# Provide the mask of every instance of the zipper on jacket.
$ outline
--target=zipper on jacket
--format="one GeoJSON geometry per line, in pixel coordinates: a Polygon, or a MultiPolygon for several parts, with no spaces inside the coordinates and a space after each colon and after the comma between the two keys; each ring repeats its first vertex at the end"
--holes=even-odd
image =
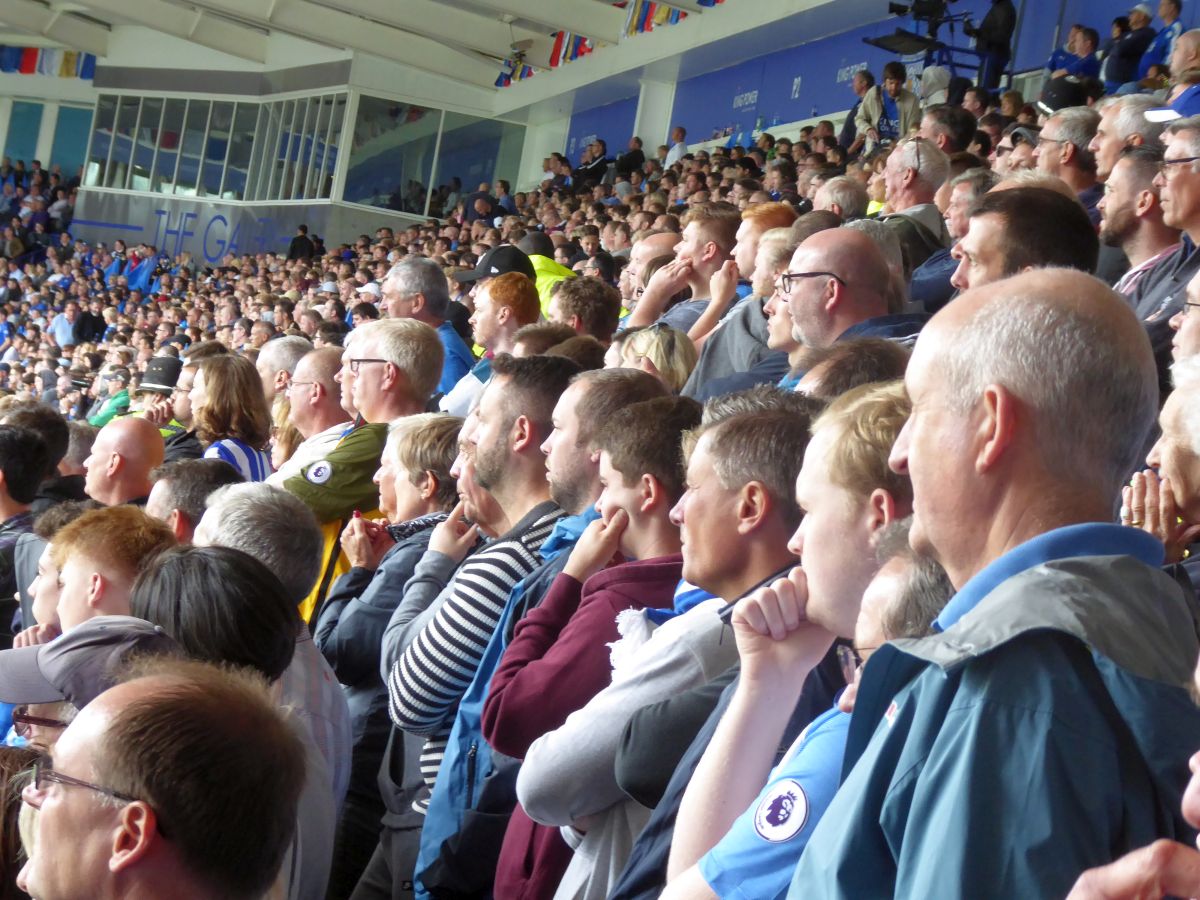
{"type": "Polygon", "coordinates": [[[474,803],[474,787],[476,771],[476,759],[478,751],[477,742],[473,741],[468,750],[466,767],[467,783],[466,781],[467,804],[468,809],[472,808],[474,803]]]}

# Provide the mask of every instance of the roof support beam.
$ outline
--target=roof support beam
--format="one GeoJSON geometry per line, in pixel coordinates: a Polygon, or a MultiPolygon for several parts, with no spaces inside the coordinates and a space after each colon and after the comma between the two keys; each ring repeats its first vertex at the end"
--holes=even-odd
{"type": "Polygon", "coordinates": [[[147,25],[154,29],[236,57],[259,63],[266,62],[267,35],[263,32],[201,10],[192,10],[161,0],[138,0],[136,19],[127,0],[87,0],[91,9],[137,24],[147,25]]]}
{"type": "Polygon", "coordinates": [[[551,31],[563,30],[612,44],[618,43],[623,35],[626,18],[625,10],[592,0],[555,0],[551,3],[544,0],[470,0],[474,5],[544,25],[551,31]]]}
{"type": "Polygon", "coordinates": [[[6,22],[15,30],[43,36],[65,45],[99,56],[107,56],[108,40],[108,29],[73,14],[60,12],[34,0],[0,0],[0,19],[6,22]]]}
{"type": "Polygon", "coordinates": [[[196,0],[198,5],[242,18],[264,12],[270,18],[258,17],[264,26],[323,44],[365,52],[472,85],[493,87],[497,74],[496,65],[474,54],[450,48],[426,37],[354,16],[305,0],[196,0]]]}
{"type": "Polygon", "coordinates": [[[514,41],[533,40],[533,47],[527,52],[526,63],[547,68],[553,41],[548,34],[508,25],[499,20],[434,0],[321,0],[322,5],[329,5],[398,28],[495,57],[506,58],[514,41]]]}

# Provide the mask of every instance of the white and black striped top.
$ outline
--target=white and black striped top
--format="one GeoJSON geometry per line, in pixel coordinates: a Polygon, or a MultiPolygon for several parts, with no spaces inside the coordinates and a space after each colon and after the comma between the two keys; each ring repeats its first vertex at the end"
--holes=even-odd
{"type": "Polygon", "coordinates": [[[439,597],[440,607],[394,665],[388,680],[389,706],[392,721],[404,731],[428,737],[421,757],[422,776],[432,789],[460,699],[474,677],[481,658],[498,623],[512,587],[543,562],[537,551],[564,512],[555,504],[540,504],[516,528],[466,559],[439,597]]]}

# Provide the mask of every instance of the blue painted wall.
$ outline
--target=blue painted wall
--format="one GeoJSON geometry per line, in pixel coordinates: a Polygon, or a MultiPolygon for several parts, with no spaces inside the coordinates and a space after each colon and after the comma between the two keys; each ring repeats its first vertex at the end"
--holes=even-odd
{"type": "MultiPolygon", "coordinates": [[[[625,151],[628,140],[632,137],[639,97],[633,96],[604,106],[577,113],[572,117],[568,132],[566,147],[564,151],[570,160],[576,163],[583,148],[597,138],[605,140],[611,157],[625,151]]],[[[656,142],[657,136],[642,135],[647,147],[656,142]]]]}

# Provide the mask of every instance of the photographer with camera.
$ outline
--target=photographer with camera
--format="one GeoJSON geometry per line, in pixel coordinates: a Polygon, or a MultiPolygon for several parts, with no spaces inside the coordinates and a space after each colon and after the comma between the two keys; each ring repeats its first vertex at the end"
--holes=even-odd
{"type": "Polygon", "coordinates": [[[995,90],[999,85],[1000,79],[1011,58],[1011,43],[1017,20],[1017,13],[1012,0],[993,0],[993,5],[977,28],[969,19],[964,31],[969,37],[973,37],[981,60],[977,85],[988,90],[995,90]]]}

